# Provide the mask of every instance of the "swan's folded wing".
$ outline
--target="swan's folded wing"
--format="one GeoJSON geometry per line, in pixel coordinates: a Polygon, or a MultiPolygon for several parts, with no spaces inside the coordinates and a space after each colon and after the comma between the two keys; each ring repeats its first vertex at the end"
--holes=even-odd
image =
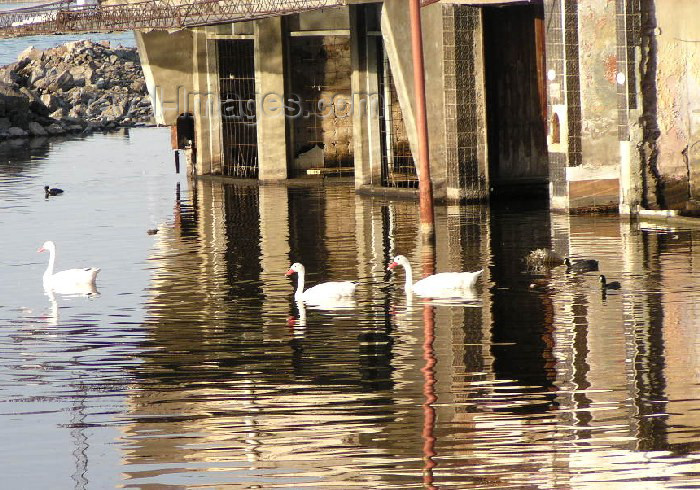
{"type": "Polygon", "coordinates": [[[84,269],[71,269],[58,272],[52,275],[50,281],[53,286],[56,287],[63,285],[85,284],[89,284],[94,282],[98,273],[101,270],[98,268],[88,268],[84,269]]]}
{"type": "Polygon", "coordinates": [[[348,281],[338,281],[336,282],[328,282],[317,285],[304,291],[303,296],[303,300],[320,299],[328,298],[327,299],[348,297],[354,295],[356,284],[348,281]]]}
{"type": "Polygon", "coordinates": [[[413,286],[413,292],[422,296],[441,295],[452,290],[463,289],[469,288],[474,286],[478,278],[482,273],[484,269],[474,272],[451,272],[439,273],[417,281],[413,286]]]}

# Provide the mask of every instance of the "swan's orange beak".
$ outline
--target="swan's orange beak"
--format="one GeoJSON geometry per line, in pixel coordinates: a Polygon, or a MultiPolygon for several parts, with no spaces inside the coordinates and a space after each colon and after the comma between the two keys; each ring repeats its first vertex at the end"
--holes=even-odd
{"type": "Polygon", "coordinates": [[[393,261],[392,264],[391,262],[387,268],[387,270],[391,270],[400,264],[396,263],[398,262],[393,261]]]}
{"type": "Polygon", "coordinates": [[[285,276],[288,276],[293,274],[294,272],[294,270],[290,268],[285,274],[285,276]]]}
{"type": "Polygon", "coordinates": [[[43,247],[41,247],[36,251],[39,252],[43,252],[47,250],[43,247]]]}

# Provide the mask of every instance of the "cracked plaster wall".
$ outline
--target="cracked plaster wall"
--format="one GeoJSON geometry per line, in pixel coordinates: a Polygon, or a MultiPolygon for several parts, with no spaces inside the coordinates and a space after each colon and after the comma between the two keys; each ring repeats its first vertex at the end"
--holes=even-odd
{"type": "Polygon", "coordinates": [[[645,108],[647,121],[655,117],[657,131],[649,131],[645,137],[647,145],[655,150],[647,154],[646,163],[656,182],[647,182],[647,193],[656,195],[648,199],[647,206],[671,209],[682,209],[688,206],[689,199],[700,199],[700,24],[697,20],[700,16],[700,3],[695,0],[657,0],[653,2],[645,2],[649,18],[642,35],[653,36],[655,43],[647,43],[651,48],[645,54],[649,57],[655,57],[656,74],[650,73],[654,83],[642,84],[642,96],[647,99],[654,98],[656,103],[645,108]]]}

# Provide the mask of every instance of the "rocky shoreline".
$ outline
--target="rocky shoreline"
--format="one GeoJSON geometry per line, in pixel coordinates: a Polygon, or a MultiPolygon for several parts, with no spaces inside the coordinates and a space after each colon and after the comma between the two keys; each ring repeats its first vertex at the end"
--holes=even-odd
{"type": "Polygon", "coordinates": [[[153,125],[153,114],[136,48],[112,47],[108,42],[76,41],[42,51],[30,47],[18,56],[18,61],[0,68],[0,140],[27,137],[60,135],[68,133],[81,133],[133,126],[153,125]]]}

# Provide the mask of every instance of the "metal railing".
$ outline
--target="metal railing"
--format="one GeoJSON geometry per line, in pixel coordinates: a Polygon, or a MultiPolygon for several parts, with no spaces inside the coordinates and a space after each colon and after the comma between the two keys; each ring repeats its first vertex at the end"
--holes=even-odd
{"type": "Polygon", "coordinates": [[[347,0],[206,0],[183,2],[168,0],[146,0],[133,3],[111,4],[100,4],[95,0],[62,0],[57,2],[18,9],[0,12],[0,38],[67,33],[120,31],[146,29],[177,29],[222,23],[243,21],[302,12],[317,9],[343,6],[347,5],[347,0]]]}

